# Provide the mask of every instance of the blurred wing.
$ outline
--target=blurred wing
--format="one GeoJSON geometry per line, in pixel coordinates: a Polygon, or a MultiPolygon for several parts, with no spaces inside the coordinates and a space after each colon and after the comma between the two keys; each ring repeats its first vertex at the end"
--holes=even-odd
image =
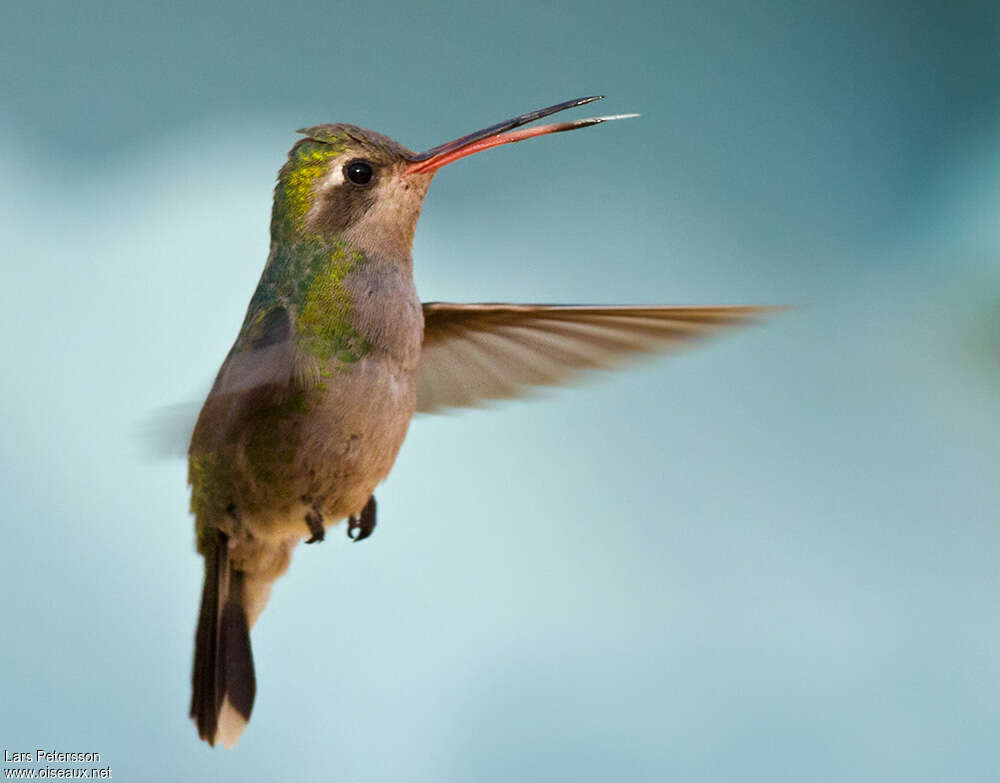
{"type": "Polygon", "coordinates": [[[191,448],[199,451],[215,449],[249,417],[259,410],[282,402],[308,372],[301,362],[289,315],[284,307],[278,306],[260,314],[245,326],[221,368],[202,408],[193,432],[191,448]]]}
{"type": "Polygon", "coordinates": [[[192,445],[199,451],[215,449],[243,421],[260,408],[282,402],[297,383],[315,379],[317,367],[297,350],[297,343],[288,311],[279,305],[261,312],[247,322],[225,360],[203,404],[187,403],[165,407],[153,412],[141,422],[138,434],[142,441],[146,455],[151,458],[184,456],[192,445]]]}
{"type": "Polygon", "coordinates": [[[417,383],[417,411],[430,412],[446,407],[471,406],[485,400],[521,396],[529,386],[560,384],[580,370],[612,368],[631,355],[678,349],[724,328],[752,324],[774,308],[746,306],[672,307],[662,306],[564,306],[529,304],[461,304],[434,302],[424,304],[425,330],[417,383]]]}
{"type": "Polygon", "coordinates": [[[192,401],[160,407],[147,413],[136,425],[135,430],[140,455],[149,460],[184,458],[187,454],[195,424],[198,419],[201,403],[192,401]]]}

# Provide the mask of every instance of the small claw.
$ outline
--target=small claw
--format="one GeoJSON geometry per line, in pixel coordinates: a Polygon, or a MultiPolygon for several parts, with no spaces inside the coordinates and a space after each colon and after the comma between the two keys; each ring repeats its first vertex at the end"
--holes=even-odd
{"type": "Polygon", "coordinates": [[[350,515],[348,525],[347,534],[350,539],[355,542],[363,540],[371,535],[376,525],[376,503],[373,495],[371,496],[360,514],[360,519],[354,515],[350,515]],[[359,531],[357,536],[351,535],[355,530],[359,531]]]}
{"type": "Polygon", "coordinates": [[[306,514],[305,521],[311,533],[311,537],[304,542],[310,544],[323,541],[325,537],[325,529],[323,525],[323,518],[321,513],[315,506],[311,511],[306,514]]]}

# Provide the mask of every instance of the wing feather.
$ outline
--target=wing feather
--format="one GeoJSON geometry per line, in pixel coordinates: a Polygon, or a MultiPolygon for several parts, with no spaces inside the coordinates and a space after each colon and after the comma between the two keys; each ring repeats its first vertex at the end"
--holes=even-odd
{"type": "Polygon", "coordinates": [[[530,387],[563,383],[580,371],[613,368],[634,355],[679,349],[726,328],[752,324],[776,308],[745,306],[673,307],[663,306],[605,306],[522,304],[462,304],[434,302],[424,304],[425,330],[421,360],[418,369],[418,412],[430,412],[449,407],[475,406],[487,400],[522,396],[530,387]]]}

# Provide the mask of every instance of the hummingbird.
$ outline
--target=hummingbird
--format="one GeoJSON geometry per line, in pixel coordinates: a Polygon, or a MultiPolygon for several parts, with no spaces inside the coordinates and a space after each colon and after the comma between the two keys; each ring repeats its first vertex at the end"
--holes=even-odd
{"type": "Polygon", "coordinates": [[[414,414],[514,397],[531,386],[559,384],[577,371],[614,366],[623,356],[674,348],[715,331],[756,321],[768,308],[749,306],[629,306],[421,302],[413,281],[412,243],[422,204],[435,173],[445,165],[489,148],[636,115],[602,116],[523,128],[536,120],[602,98],[595,96],[568,101],[515,117],[417,154],[384,135],[349,124],[323,124],[302,129],[279,173],[274,193],[269,256],[237,336],[200,411],[188,448],[188,473],[198,552],[204,557],[204,583],[196,632],[190,712],[202,740],[233,747],[248,724],[257,688],[249,634],[298,544],[322,542],[327,527],[347,519],[347,536],[358,542],[369,536],[376,525],[375,487],[389,474],[414,414]]]}

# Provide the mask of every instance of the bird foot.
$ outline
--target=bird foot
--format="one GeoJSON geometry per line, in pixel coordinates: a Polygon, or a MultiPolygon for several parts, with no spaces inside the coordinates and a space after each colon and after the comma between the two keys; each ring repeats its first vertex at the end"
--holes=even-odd
{"type": "Polygon", "coordinates": [[[325,529],[323,523],[323,517],[321,511],[315,506],[305,515],[305,521],[312,536],[304,542],[310,544],[323,541],[325,537],[325,529]]]}
{"type": "Polygon", "coordinates": [[[352,541],[357,542],[369,537],[372,533],[376,525],[376,504],[374,496],[371,496],[365,506],[360,513],[360,517],[353,515],[349,516],[347,534],[352,541]],[[359,531],[357,535],[353,535],[354,531],[359,531]]]}

